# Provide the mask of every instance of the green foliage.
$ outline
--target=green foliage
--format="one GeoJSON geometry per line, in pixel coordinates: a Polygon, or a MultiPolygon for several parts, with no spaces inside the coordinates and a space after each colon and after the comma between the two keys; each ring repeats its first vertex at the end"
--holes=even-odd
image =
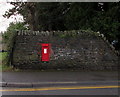
{"type": "Polygon", "coordinates": [[[6,49],[8,52],[8,53],[4,62],[2,63],[5,64],[9,65],[11,61],[11,56],[13,51],[15,38],[17,34],[17,30],[26,30],[26,27],[24,27],[24,23],[14,23],[16,24],[12,23],[11,23],[7,29],[6,33],[5,31],[3,35],[2,34],[3,40],[4,45],[5,43],[6,49]]]}
{"type": "Polygon", "coordinates": [[[12,39],[14,35],[17,30],[26,30],[26,27],[24,27],[24,23],[18,23],[20,22],[16,23],[10,23],[9,28],[8,26],[7,31],[5,31],[3,35],[2,34],[3,40],[6,44],[7,43],[12,39]]]}
{"type": "Polygon", "coordinates": [[[0,61],[5,59],[6,55],[7,57],[7,52],[0,52],[0,61]]]}
{"type": "Polygon", "coordinates": [[[8,61],[6,61],[7,59],[6,58],[8,54],[7,52],[0,52],[0,60],[2,63],[0,65],[0,72],[3,71],[13,70],[11,69],[13,68],[4,64],[8,61]]]}
{"type": "Polygon", "coordinates": [[[94,3],[90,2],[86,3],[65,2],[55,2],[57,3],[49,2],[26,2],[12,2],[11,4],[15,6],[15,7],[7,12],[6,13],[4,16],[9,17],[13,14],[18,13],[22,15],[23,15],[24,19],[27,24],[29,24],[29,28],[32,30],[40,30],[38,31],[45,30],[77,30],[82,29],[87,30],[85,29],[90,29],[96,32],[99,31],[107,37],[107,38],[110,42],[114,40],[119,40],[120,32],[119,34],[120,24],[120,2],[104,2],[102,3],[98,2],[94,3]]]}

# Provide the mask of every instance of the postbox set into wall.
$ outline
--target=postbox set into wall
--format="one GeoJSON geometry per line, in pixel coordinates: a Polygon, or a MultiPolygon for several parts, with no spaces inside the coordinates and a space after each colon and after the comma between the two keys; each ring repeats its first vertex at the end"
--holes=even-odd
{"type": "Polygon", "coordinates": [[[47,43],[42,43],[41,46],[42,47],[41,50],[41,61],[50,61],[50,54],[51,44],[47,43]]]}

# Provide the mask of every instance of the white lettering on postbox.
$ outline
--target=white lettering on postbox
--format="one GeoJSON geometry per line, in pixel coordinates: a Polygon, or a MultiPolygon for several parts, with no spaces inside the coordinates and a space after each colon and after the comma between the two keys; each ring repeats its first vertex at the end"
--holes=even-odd
{"type": "Polygon", "coordinates": [[[47,52],[47,49],[44,49],[44,54],[48,53],[47,52]]]}

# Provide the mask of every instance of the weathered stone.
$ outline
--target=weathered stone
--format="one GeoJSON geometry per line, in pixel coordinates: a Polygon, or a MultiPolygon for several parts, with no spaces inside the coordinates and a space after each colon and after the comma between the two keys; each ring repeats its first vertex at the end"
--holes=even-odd
{"type": "Polygon", "coordinates": [[[44,32],[44,31],[41,32],[37,31],[32,33],[32,31],[21,31],[23,32],[19,32],[16,38],[16,42],[14,51],[13,56],[13,64],[16,68],[25,69],[39,69],[43,70],[48,69],[67,69],[94,70],[102,70],[106,69],[111,70],[117,68],[118,57],[116,55],[113,50],[108,44],[108,42],[106,42],[98,35],[92,32],[92,33],[85,31],[65,31],[63,32],[59,31],[47,32],[49,31],[44,32]],[[51,54],[51,58],[50,62],[46,63],[43,63],[39,60],[41,60],[41,46],[38,44],[41,43],[51,43],[51,45],[53,53],[51,54]],[[37,53],[40,52],[40,54],[37,53]]]}

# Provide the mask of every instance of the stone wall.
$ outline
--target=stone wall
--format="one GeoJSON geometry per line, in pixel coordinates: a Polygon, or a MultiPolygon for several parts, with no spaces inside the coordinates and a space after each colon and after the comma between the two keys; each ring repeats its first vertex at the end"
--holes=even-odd
{"type": "Polygon", "coordinates": [[[16,68],[25,69],[59,69],[67,69],[92,70],[102,70],[106,69],[113,70],[118,68],[117,66],[118,62],[118,58],[115,53],[113,49],[110,47],[109,43],[104,40],[99,33],[86,31],[66,31],[62,32],[62,31],[42,32],[34,31],[35,32],[29,31],[19,31],[17,36],[16,39],[14,47],[13,59],[12,63],[16,68]],[[42,55],[37,53],[40,52],[41,52],[41,48],[39,44],[40,43],[51,43],[51,45],[53,53],[52,53],[50,58],[50,62],[47,63],[43,62],[40,61],[41,56],[42,55]]]}

